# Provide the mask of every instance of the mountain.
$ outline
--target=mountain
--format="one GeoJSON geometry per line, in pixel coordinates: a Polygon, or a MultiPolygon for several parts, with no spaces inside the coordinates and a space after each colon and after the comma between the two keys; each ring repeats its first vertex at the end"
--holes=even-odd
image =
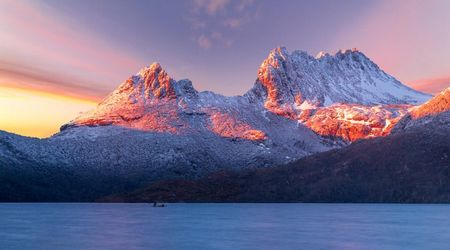
{"type": "Polygon", "coordinates": [[[180,133],[188,126],[178,112],[180,110],[184,113],[190,113],[185,108],[188,104],[198,99],[198,93],[193,87],[191,82],[187,80],[177,82],[170,77],[167,73],[157,62],[147,67],[141,69],[137,74],[132,76],[125,81],[113,92],[100,103],[97,108],[80,116],[70,123],[63,126],[62,131],[68,127],[83,126],[95,126],[116,125],[143,130],[161,132],[180,133]]]}
{"type": "Polygon", "coordinates": [[[405,116],[412,105],[426,100],[428,95],[411,90],[381,70],[359,51],[346,51],[314,58],[303,52],[295,51],[290,55],[284,47],[273,50],[261,66],[254,87],[242,96],[227,97],[207,91],[198,92],[189,80],[175,81],[157,62],[144,68],[126,80],[94,109],[79,116],[61,127],[61,132],[49,138],[41,139],[22,137],[4,132],[0,133],[0,150],[1,160],[0,182],[6,191],[0,192],[0,200],[11,200],[11,192],[19,200],[83,200],[89,200],[102,195],[135,189],[149,182],[176,178],[195,179],[217,171],[230,169],[241,170],[281,165],[317,153],[339,148],[359,139],[389,135],[394,125],[405,116]]]}
{"type": "MultiPolygon", "coordinates": [[[[340,143],[318,136],[305,126],[266,111],[263,107],[251,104],[246,97],[240,96],[227,97],[210,92],[197,92],[189,80],[174,81],[158,63],[148,66],[126,80],[113,92],[99,104],[97,108],[78,117],[69,123],[62,126],[61,133],[54,137],[64,139],[80,132],[89,127],[94,127],[99,130],[117,127],[152,133],[156,136],[164,136],[173,138],[173,142],[167,142],[166,149],[169,153],[174,147],[180,148],[180,154],[184,154],[184,146],[175,146],[180,138],[185,138],[199,144],[194,149],[203,152],[213,152],[214,158],[225,158],[213,165],[219,166],[236,165],[241,167],[261,165],[266,165],[264,158],[271,164],[285,162],[295,158],[327,150],[340,145],[340,143]],[[233,155],[241,155],[235,162],[229,161],[228,151],[233,155]],[[203,147],[198,142],[208,138],[203,147]]],[[[188,158],[192,156],[182,156],[188,158]]]]}
{"type": "Polygon", "coordinates": [[[268,57],[261,65],[258,71],[258,77],[254,86],[246,95],[254,102],[262,104],[265,108],[274,113],[292,119],[297,120],[320,135],[329,137],[340,138],[346,141],[354,141],[358,139],[382,136],[389,134],[392,127],[407,111],[412,105],[421,104],[430,98],[430,96],[414,90],[402,84],[393,77],[387,74],[361,52],[355,49],[351,50],[341,50],[333,55],[321,52],[315,58],[302,51],[295,51],[290,54],[285,48],[281,47],[271,51],[268,57]]]}
{"type": "Polygon", "coordinates": [[[387,136],[355,142],[346,147],[312,155],[283,166],[245,171],[223,171],[195,180],[169,180],[157,182],[132,192],[106,197],[101,201],[142,202],[154,201],[217,202],[365,202],[450,203],[450,197],[450,135],[450,97],[447,89],[428,102],[414,109],[408,116],[416,117],[415,124],[406,129],[395,128],[396,133],[387,136]],[[418,118],[417,114],[427,114],[418,118]]]}
{"type": "Polygon", "coordinates": [[[297,117],[300,111],[314,107],[328,106],[334,103],[360,104],[365,105],[390,104],[420,104],[428,100],[430,96],[414,90],[404,85],[394,78],[383,71],[361,52],[355,49],[351,50],[339,51],[334,55],[321,52],[318,56],[313,57],[302,51],[294,51],[290,55],[286,48],[282,47],[271,51],[268,57],[261,65],[258,71],[258,77],[254,86],[246,95],[255,100],[263,102],[265,107],[273,112],[289,117],[297,117]]]}

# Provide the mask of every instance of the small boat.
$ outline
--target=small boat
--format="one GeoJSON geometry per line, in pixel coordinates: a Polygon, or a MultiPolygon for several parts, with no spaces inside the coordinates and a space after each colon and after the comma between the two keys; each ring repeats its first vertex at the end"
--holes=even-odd
{"type": "Polygon", "coordinates": [[[159,203],[155,202],[153,203],[153,207],[165,207],[166,205],[162,203],[163,204],[157,204],[159,203]]]}

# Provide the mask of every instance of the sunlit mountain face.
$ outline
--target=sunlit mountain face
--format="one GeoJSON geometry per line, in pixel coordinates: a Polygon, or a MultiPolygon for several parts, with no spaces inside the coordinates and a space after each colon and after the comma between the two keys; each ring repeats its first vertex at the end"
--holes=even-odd
{"type": "Polygon", "coordinates": [[[429,116],[434,116],[441,113],[447,112],[450,108],[450,87],[446,89],[445,89],[441,92],[437,94],[431,99],[427,102],[422,105],[412,108],[409,113],[412,118],[417,120],[418,119],[429,116]]]}
{"type": "Polygon", "coordinates": [[[199,130],[205,130],[222,137],[258,141],[271,140],[271,134],[267,128],[272,127],[268,113],[296,122],[300,126],[307,127],[322,137],[335,138],[349,142],[364,138],[370,138],[388,135],[393,127],[411,108],[428,100],[430,96],[407,87],[391,76],[387,74],[357,49],[340,51],[333,55],[321,52],[317,57],[313,57],[302,51],[289,52],[284,48],[273,49],[260,67],[254,87],[242,96],[226,97],[210,92],[197,92],[189,80],[175,81],[157,62],[144,68],[126,80],[113,92],[100,103],[96,109],[83,114],[64,126],[63,129],[85,126],[105,126],[112,125],[152,132],[162,132],[187,135],[199,130]]]}
{"type": "MultiPolygon", "coordinates": [[[[437,94],[431,99],[425,103],[421,105],[410,108],[408,113],[400,120],[394,128],[393,133],[410,129],[419,126],[425,126],[428,124],[433,124],[439,127],[450,127],[450,87],[445,89],[441,92],[437,94]]],[[[433,129],[430,125],[429,129],[433,129]]]]}

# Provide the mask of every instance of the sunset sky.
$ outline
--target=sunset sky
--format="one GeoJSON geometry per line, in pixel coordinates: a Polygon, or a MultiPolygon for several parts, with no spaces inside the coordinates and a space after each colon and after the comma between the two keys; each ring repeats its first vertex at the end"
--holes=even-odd
{"type": "Polygon", "coordinates": [[[76,1],[0,0],[0,129],[29,136],[45,137],[57,132],[59,127],[82,112],[94,107],[96,103],[117,87],[121,82],[144,66],[158,60],[174,79],[190,78],[197,90],[211,90],[226,95],[241,95],[253,85],[258,67],[271,49],[278,46],[286,46],[290,51],[300,49],[314,55],[321,51],[333,52],[346,48],[357,48],[399,80],[421,91],[436,93],[450,85],[450,1],[444,0],[413,1],[399,0],[374,1],[348,0],[339,1],[325,0],[312,1],[200,0],[173,1],[161,0],[142,1],[102,0],[76,1]]]}

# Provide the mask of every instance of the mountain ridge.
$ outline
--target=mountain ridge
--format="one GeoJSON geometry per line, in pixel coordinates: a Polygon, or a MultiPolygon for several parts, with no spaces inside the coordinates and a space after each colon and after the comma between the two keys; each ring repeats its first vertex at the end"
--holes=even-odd
{"type": "MultiPolygon", "coordinates": [[[[287,63],[296,63],[299,56],[305,57],[296,65],[277,69],[266,65],[270,72],[282,77],[268,77],[268,83],[274,86],[283,85],[272,94],[277,100],[266,105],[268,94],[258,78],[253,89],[243,95],[228,97],[208,91],[197,92],[189,80],[176,81],[158,64],[151,64],[125,80],[94,109],[83,114],[63,126],[58,134],[41,140],[0,133],[0,164],[3,168],[0,172],[0,182],[4,190],[16,190],[18,200],[47,200],[51,198],[61,200],[74,196],[78,200],[91,200],[95,197],[132,190],[150,182],[178,178],[193,180],[221,170],[241,170],[261,168],[286,164],[310,155],[343,147],[363,139],[388,136],[399,121],[403,120],[413,106],[405,100],[406,104],[398,104],[398,99],[374,99],[358,103],[358,88],[353,89],[356,94],[341,100],[348,103],[337,103],[313,102],[325,92],[319,85],[317,95],[311,96],[306,92],[299,98],[295,98],[304,86],[321,84],[313,78],[300,78],[308,73],[335,82],[323,84],[329,86],[343,84],[365,86],[369,78],[376,82],[387,79],[384,84],[396,85],[396,80],[379,72],[364,74],[366,81],[359,83],[361,71],[351,57],[353,52],[343,51],[333,57],[325,55],[317,59],[304,53],[296,52],[293,58],[286,54],[287,63]],[[316,60],[334,62],[329,75],[323,75],[329,68],[322,68],[316,60]],[[292,75],[291,81],[286,83],[287,75],[292,75]],[[340,77],[342,68],[347,71],[340,77]],[[352,81],[343,83],[345,77],[352,81]]],[[[0,192],[0,200],[10,200],[10,191],[0,192]]],[[[417,101],[428,96],[419,94],[417,101]]]]}
{"type": "Polygon", "coordinates": [[[283,46],[271,51],[258,70],[258,75],[254,87],[241,96],[226,97],[209,91],[198,92],[189,80],[174,81],[159,63],[154,63],[130,77],[100,103],[96,109],[85,113],[61,127],[63,130],[70,127],[116,125],[149,131],[178,133],[188,133],[192,129],[185,115],[204,115],[210,119],[203,122],[203,126],[218,134],[236,138],[261,140],[268,139],[267,132],[252,125],[245,116],[236,116],[238,109],[251,109],[255,113],[269,112],[301,123],[320,135],[339,137],[347,141],[374,136],[382,136],[388,134],[393,124],[405,114],[408,106],[391,106],[396,104],[408,105],[424,101],[429,96],[409,88],[384,72],[361,52],[355,49],[339,51],[333,55],[323,53],[315,58],[303,51],[295,51],[290,54],[283,46]],[[371,122],[362,125],[359,120],[341,119],[333,129],[323,129],[323,119],[319,119],[324,113],[328,116],[363,117],[371,122]],[[401,89],[401,93],[377,93],[378,85],[401,89]],[[337,127],[349,127],[351,126],[359,127],[351,136],[337,127]],[[372,109],[372,105],[390,105],[372,109]],[[342,87],[344,92],[337,91],[342,87]],[[229,125],[220,126],[223,122],[229,125]],[[344,108],[344,104],[352,105],[344,108]],[[364,97],[367,92],[372,94],[364,97]],[[384,112],[377,112],[380,108],[384,112]]]}

